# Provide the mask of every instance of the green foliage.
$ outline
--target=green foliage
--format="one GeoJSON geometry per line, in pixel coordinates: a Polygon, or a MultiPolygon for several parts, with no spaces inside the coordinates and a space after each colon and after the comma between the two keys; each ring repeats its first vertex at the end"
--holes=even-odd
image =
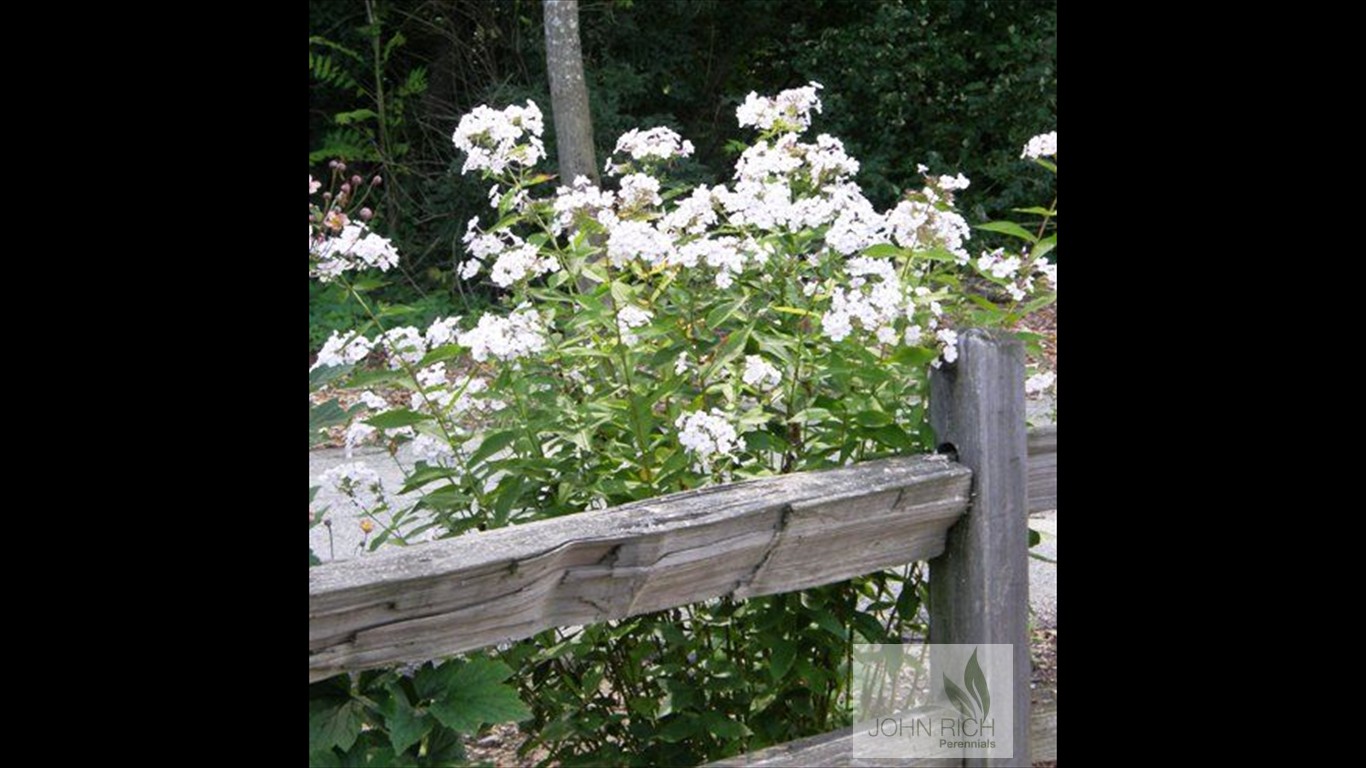
{"type": "MultiPolygon", "coordinates": [[[[816,128],[841,137],[863,165],[859,178],[871,200],[884,208],[920,182],[914,166],[923,161],[934,172],[964,172],[973,182],[960,201],[975,221],[1008,218],[1011,209],[1050,200],[1053,194],[1049,177],[1019,173],[1019,149],[1030,136],[1056,127],[1056,3],[986,0],[813,0],[799,4],[757,0],[653,0],[647,3],[583,0],[580,15],[585,64],[600,162],[628,128],[670,126],[697,145],[697,154],[674,169],[675,178],[687,183],[722,181],[741,138],[733,120],[735,107],[751,89],[766,92],[815,80],[827,85],[828,102],[816,128]]],[[[456,117],[479,104],[523,103],[528,97],[548,106],[541,14],[536,4],[459,0],[444,5],[405,0],[374,5],[377,23],[368,21],[363,2],[310,1],[310,164],[341,156],[387,163],[386,194],[409,215],[389,218],[386,232],[406,255],[410,273],[426,292],[492,296],[499,291],[486,283],[464,284],[453,266],[464,257],[459,240],[470,217],[487,214],[487,201],[450,172],[460,166],[449,137],[456,117]],[[376,109],[376,60],[387,92],[391,150],[379,151],[376,119],[365,119],[338,126],[336,116],[376,109]],[[382,43],[378,60],[373,47],[376,34],[382,43]]],[[[555,168],[554,137],[547,134],[548,168],[555,168]]],[[[987,245],[1005,244],[992,232],[979,235],[987,245]]]]}
{"type": "MultiPolygon", "coordinates": [[[[507,307],[528,301],[551,330],[544,353],[512,364],[469,360],[458,344],[429,350],[416,366],[351,374],[350,386],[397,385],[428,398],[450,393],[459,405],[366,416],[372,426],[410,429],[453,448],[456,468],[421,462],[401,489],[421,498],[395,520],[454,535],[622,503],[726,479],[743,479],[932,449],[935,443],[925,418],[926,366],[939,355],[932,342],[881,347],[821,338],[820,319],[841,276],[834,261],[802,265],[825,233],[809,230],[761,238],[783,258],[721,291],[707,277],[601,261],[600,229],[583,220],[578,237],[526,236],[536,218],[511,210],[512,190],[532,186],[529,175],[500,189],[499,217],[556,261],[559,272],[503,290],[458,279],[466,221],[494,214],[483,190],[459,180],[450,135],[458,115],[481,103],[548,103],[539,12],[534,5],[457,0],[450,5],[398,2],[377,6],[373,24],[357,4],[310,4],[310,164],[338,155],[386,164],[386,202],[406,215],[386,217],[388,231],[405,255],[406,276],[361,292],[310,286],[310,351],[335,330],[381,331],[356,302],[362,292],[384,327],[425,324],[461,305],[467,318],[502,293],[507,307]],[[702,470],[678,442],[678,417],[714,407],[733,415],[739,436],[733,459],[702,470]],[[781,398],[741,382],[747,357],[760,356],[783,371],[781,398]],[[634,345],[619,343],[618,309],[629,305],[653,312],[634,345]],[[441,361],[452,376],[443,392],[422,386],[415,370],[441,361]],[[398,99],[379,109],[376,83],[398,99]],[[803,296],[799,279],[821,287],[803,296]],[[691,367],[673,370],[681,353],[691,367]]],[[[1057,256],[1053,178],[1024,172],[1019,149],[1031,135],[1056,127],[1056,10],[1051,3],[997,3],[984,0],[815,0],[810,3],[661,0],[582,3],[581,25],[600,163],[628,128],[671,126],[698,146],[695,156],[672,166],[665,194],[729,179],[729,165],[745,148],[733,117],[745,94],[820,81],[826,103],[813,132],[835,133],[862,165],[858,181],[881,209],[923,183],[915,163],[926,162],[932,174],[964,172],[974,183],[958,197],[979,227],[971,243],[1024,245],[1029,263],[1057,256]]],[[[726,599],[525,640],[499,653],[506,668],[428,667],[414,675],[366,673],[340,687],[310,686],[312,764],[445,765],[463,758],[459,737],[495,720],[530,718],[526,751],[541,746],[561,765],[692,765],[835,728],[848,720],[842,705],[851,641],[892,642],[921,632],[925,585],[915,567],[807,591],[740,602],[726,599]],[[525,709],[511,695],[504,668],[516,677],[525,709]]],[[[862,255],[888,261],[963,324],[1008,326],[1054,298],[1050,292],[1013,302],[973,292],[968,278],[1006,289],[1006,279],[956,273],[952,254],[882,243],[862,255]]]]}
{"type": "Polygon", "coordinates": [[[466,758],[461,736],[473,734],[483,724],[526,720],[530,713],[519,700],[516,689],[505,682],[513,671],[506,665],[490,658],[475,657],[425,664],[413,671],[372,671],[354,675],[340,675],[310,685],[310,766],[445,766],[462,764],[466,758]]]}

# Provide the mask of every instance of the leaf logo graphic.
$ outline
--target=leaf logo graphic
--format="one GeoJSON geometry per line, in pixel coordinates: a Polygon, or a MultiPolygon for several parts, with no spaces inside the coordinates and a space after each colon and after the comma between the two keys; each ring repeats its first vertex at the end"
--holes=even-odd
{"type": "Polygon", "coordinates": [[[982,720],[989,714],[990,698],[986,677],[977,659],[977,652],[975,648],[965,668],[963,678],[964,684],[961,688],[944,674],[945,693],[964,718],[982,720]],[[966,687],[967,693],[963,692],[966,687]]]}

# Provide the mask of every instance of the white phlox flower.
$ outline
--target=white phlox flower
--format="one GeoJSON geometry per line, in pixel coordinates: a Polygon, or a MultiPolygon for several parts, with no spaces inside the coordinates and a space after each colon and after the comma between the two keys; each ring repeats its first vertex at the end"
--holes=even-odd
{"type": "Polygon", "coordinates": [[[698,463],[694,466],[704,472],[710,472],[714,462],[719,458],[734,458],[734,452],[739,446],[737,431],[722,412],[712,408],[709,412],[699,411],[680,415],[674,424],[679,431],[679,441],[685,450],[693,455],[698,463]]]}

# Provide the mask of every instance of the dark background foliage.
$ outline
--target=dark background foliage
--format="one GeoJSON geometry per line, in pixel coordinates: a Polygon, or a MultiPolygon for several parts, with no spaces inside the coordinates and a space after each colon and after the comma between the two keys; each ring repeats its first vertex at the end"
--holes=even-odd
{"type": "MultiPolygon", "coordinates": [[[[958,200],[970,223],[1011,217],[1010,208],[1048,204],[1052,175],[1026,172],[1019,149],[1034,134],[1056,129],[1056,2],[1019,0],[581,0],[581,32],[599,163],[630,128],[670,126],[695,143],[698,152],[677,174],[684,181],[724,182],[739,141],[750,138],[735,123],[734,109],[752,89],[766,95],[813,80],[823,84],[824,111],[812,129],[838,136],[863,166],[858,178],[874,204],[889,207],[905,189],[921,185],[915,164],[924,162],[933,173],[965,173],[973,184],[958,200]]],[[[310,0],[310,173],[326,183],[328,159],[341,158],[361,173],[380,172],[385,179],[374,228],[394,238],[404,259],[378,298],[386,304],[413,307],[414,320],[443,311],[468,311],[493,296],[493,286],[463,283],[454,272],[466,221],[489,212],[482,185],[458,174],[461,161],[449,139],[461,115],[480,103],[497,107],[533,98],[547,114],[548,170],[556,166],[539,0],[310,0]]],[[[316,349],[332,328],[355,327],[352,318],[311,283],[310,350],[316,349]]]]}

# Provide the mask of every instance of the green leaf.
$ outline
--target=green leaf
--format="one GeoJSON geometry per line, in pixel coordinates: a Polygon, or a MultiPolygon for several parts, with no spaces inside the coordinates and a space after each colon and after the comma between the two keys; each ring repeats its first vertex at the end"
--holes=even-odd
{"type": "Polygon", "coordinates": [[[909,367],[918,367],[926,365],[939,356],[939,350],[916,346],[909,347],[901,345],[888,357],[892,362],[909,367]]]}
{"type": "Polygon", "coordinates": [[[703,714],[704,723],[708,731],[714,735],[726,740],[734,740],[743,738],[753,733],[742,723],[738,722],[715,710],[709,710],[703,714]]]}
{"type": "Polygon", "coordinates": [[[500,662],[484,658],[474,658],[460,665],[450,677],[450,684],[439,699],[433,702],[429,710],[444,726],[463,733],[474,733],[482,725],[526,720],[531,717],[531,712],[519,699],[515,688],[502,682],[514,673],[511,668],[500,662]]]}
{"type": "Polygon", "coordinates": [[[448,344],[433,349],[425,355],[416,367],[419,371],[433,364],[457,358],[464,354],[464,348],[456,344],[448,344]]]}
{"type": "Polygon", "coordinates": [[[744,305],[746,297],[742,296],[717,305],[707,314],[704,321],[706,326],[711,329],[717,329],[744,305]]]}
{"type": "Polygon", "coordinates": [[[407,373],[401,370],[375,370],[358,372],[347,381],[346,387],[350,389],[363,389],[382,384],[412,381],[407,373]]]}
{"type": "Polygon", "coordinates": [[[360,732],[364,719],[364,707],[359,701],[351,700],[338,704],[336,699],[324,698],[310,700],[310,753],[330,750],[334,745],[344,750],[350,749],[360,732]]]}
{"type": "Polygon", "coordinates": [[[1056,247],[1057,239],[1057,235],[1051,235],[1038,242],[1031,252],[1031,259],[1035,259],[1040,258],[1052,251],[1056,247]]]}
{"type": "Polygon", "coordinates": [[[633,295],[631,288],[624,283],[618,280],[613,280],[610,285],[610,289],[611,295],[619,310],[632,303],[633,295]]]}
{"type": "Polygon", "coordinates": [[[770,675],[775,682],[781,681],[791,668],[795,659],[797,648],[794,643],[783,638],[776,638],[772,641],[771,648],[770,665],[769,669],[770,675]]]}
{"type": "Polygon", "coordinates": [[[382,429],[391,429],[414,425],[433,420],[430,415],[418,413],[407,409],[396,409],[380,413],[365,420],[366,424],[382,429]]]}
{"type": "Polygon", "coordinates": [[[445,467],[433,466],[416,467],[406,478],[400,493],[406,494],[434,481],[449,478],[459,478],[462,473],[460,470],[445,467]]]}
{"type": "Polygon", "coordinates": [[[1038,206],[1022,208],[1012,208],[1011,211],[1016,212],[1030,214],[1034,214],[1049,217],[1056,217],[1056,211],[1051,211],[1046,208],[1038,206]]]}
{"type": "Polygon", "coordinates": [[[333,750],[329,749],[325,751],[311,752],[308,764],[310,768],[344,768],[342,757],[333,750]]]}
{"type": "Polygon", "coordinates": [[[688,712],[683,712],[663,727],[657,734],[660,740],[670,743],[676,743],[697,735],[702,729],[702,721],[688,712]]]}
{"type": "Polygon", "coordinates": [[[867,410],[858,412],[855,416],[856,422],[862,426],[873,428],[885,426],[893,423],[894,419],[891,415],[881,411],[867,410]]]}
{"type": "Polygon", "coordinates": [[[498,453],[513,443],[517,438],[523,434],[523,430],[515,429],[489,433],[484,436],[483,440],[470,456],[469,465],[473,466],[498,453]]]}
{"type": "Polygon", "coordinates": [[[716,353],[713,359],[703,372],[703,380],[709,380],[714,372],[725,366],[743,352],[753,326],[752,324],[733,333],[716,353]]]}
{"type": "Polygon", "coordinates": [[[865,256],[877,258],[896,256],[903,254],[906,250],[891,243],[883,243],[870,246],[862,251],[865,256]]]}
{"type": "Polygon", "coordinates": [[[363,108],[347,112],[337,113],[334,117],[334,121],[340,125],[347,125],[363,121],[377,118],[378,114],[371,110],[363,108]]]}
{"type": "Polygon", "coordinates": [[[407,695],[398,684],[391,684],[389,690],[391,695],[379,709],[385,718],[385,726],[389,734],[390,743],[396,753],[401,753],[422,739],[435,724],[427,713],[418,711],[408,703],[407,695]]]}
{"type": "Polygon", "coordinates": [[[913,451],[916,447],[915,440],[900,427],[892,424],[870,430],[870,434],[881,443],[896,450],[905,451],[913,451]]]}
{"type": "Polygon", "coordinates": [[[976,226],[977,229],[1001,233],[1022,239],[1032,243],[1037,241],[1036,236],[1015,223],[1007,221],[995,221],[982,224],[976,226]]]}
{"type": "Polygon", "coordinates": [[[350,364],[333,366],[321,366],[309,372],[309,391],[312,392],[350,372],[355,367],[350,364]]]}
{"type": "Polygon", "coordinates": [[[309,446],[312,447],[327,440],[324,432],[327,428],[345,423],[350,419],[350,413],[342,409],[337,400],[333,399],[317,406],[310,405],[309,412],[309,427],[310,433],[309,446]]]}

